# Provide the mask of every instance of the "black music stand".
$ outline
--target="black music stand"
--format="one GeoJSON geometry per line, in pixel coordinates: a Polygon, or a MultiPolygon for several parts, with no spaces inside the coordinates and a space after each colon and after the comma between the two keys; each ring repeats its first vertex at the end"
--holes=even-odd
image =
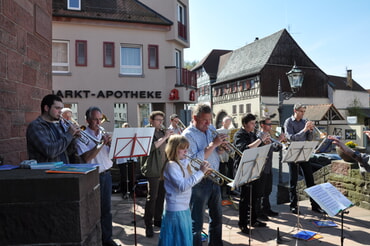
{"type": "Polygon", "coordinates": [[[271,147],[271,144],[265,145],[261,147],[248,149],[244,150],[243,154],[240,161],[237,171],[235,175],[234,181],[228,184],[230,186],[234,189],[246,184],[250,190],[250,196],[249,201],[250,199],[249,210],[249,246],[251,243],[251,227],[252,199],[252,186],[251,182],[259,179],[262,171],[266,162],[266,159],[271,147]]]}
{"type": "MultiPolygon", "coordinates": [[[[145,128],[115,128],[113,134],[109,156],[110,159],[127,158],[145,156],[149,155],[150,150],[155,129],[151,127],[145,128]]],[[[134,227],[135,241],[135,245],[137,245],[136,217],[136,198],[135,191],[133,191],[134,199],[134,227]]]]}
{"type": "MultiPolygon", "coordinates": [[[[318,141],[298,141],[294,142],[293,140],[288,148],[286,154],[283,159],[283,162],[293,163],[297,165],[297,179],[298,181],[299,171],[299,163],[302,162],[308,162],[312,153],[313,153],[318,143],[318,141]]],[[[297,222],[296,227],[297,229],[302,228],[302,227],[299,221],[300,215],[299,199],[297,196],[297,222]]]]}

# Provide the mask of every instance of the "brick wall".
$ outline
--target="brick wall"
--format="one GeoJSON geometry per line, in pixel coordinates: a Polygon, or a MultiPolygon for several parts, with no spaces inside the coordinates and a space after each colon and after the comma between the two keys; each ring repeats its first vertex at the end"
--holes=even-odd
{"type": "MultiPolygon", "coordinates": [[[[314,173],[315,183],[318,184],[329,182],[333,185],[340,191],[350,200],[357,206],[370,210],[370,173],[366,173],[360,174],[357,163],[352,163],[341,160],[334,160],[331,164],[324,167],[314,173]]],[[[300,200],[308,199],[307,194],[302,190],[306,188],[304,180],[300,180],[298,184],[298,191],[300,200]]]]}
{"type": "Polygon", "coordinates": [[[0,131],[0,157],[4,163],[11,164],[17,164],[24,159],[28,159],[26,147],[26,141],[25,134],[28,123],[36,118],[40,113],[40,107],[41,99],[47,94],[51,93],[52,86],[51,67],[51,61],[52,53],[51,49],[52,29],[52,1],[46,0],[0,0],[0,116],[2,129],[0,131]]]}

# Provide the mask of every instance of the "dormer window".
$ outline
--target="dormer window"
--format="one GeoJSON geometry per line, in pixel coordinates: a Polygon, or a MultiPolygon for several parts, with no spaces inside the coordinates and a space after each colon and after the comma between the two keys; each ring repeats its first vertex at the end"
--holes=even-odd
{"type": "Polygon", "coordinates": [[[70,10],[81,10],[81,0],[67,0],[67,9],[70,10]]]}

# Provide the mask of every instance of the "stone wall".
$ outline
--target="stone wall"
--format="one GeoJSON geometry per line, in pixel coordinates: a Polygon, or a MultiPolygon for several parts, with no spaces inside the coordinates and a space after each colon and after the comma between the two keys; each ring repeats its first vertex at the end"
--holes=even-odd
{"type": "Polygon", "coordinates": [[[0,132],[0,160],[7,164],[18,164],[23,160],[28,159],[26,147],[26,139],[25,135],[28,123],[35,119],[40,113],[40,104],[43,97],[47,94],[51,93],[52,86],[51,71],[52,47],[52,1],[26,0],[0,0],[0,116],[2,128],[0,132]]]}
{"type": "MultiPolygon", "coordinates": [[[[342,160],[334,160],[331,164],[324,167],[320,169],[314,173],[315,183],[318,184],[329,182],[333,185],[340,191],[350,200],[357,206],[370,210],[370,173],[360,173],[358,168],[358,164],[354,163],[346,162],[342,160]]],[[[303,190],[306,188],[304,180],[300,180],[298,184],[298,191],[300,200],[308,199],[307,194],[303,190]]]]}

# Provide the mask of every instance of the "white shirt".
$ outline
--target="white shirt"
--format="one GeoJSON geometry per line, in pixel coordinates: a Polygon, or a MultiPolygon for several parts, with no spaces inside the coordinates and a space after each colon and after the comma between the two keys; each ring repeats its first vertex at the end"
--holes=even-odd
{"type": "Polygon", "coordinates": [[[180,160],[184,173],[176,162],[172,161],[167,163],[164,172],[164,185],[166,192],[166,202],[165,206],[167,211],[183,211],[188,209],[190,201],[191,193],[191,188],[196,184],[202,179],[204,175],[202,171],[197,171],[190,175],[187,168],[186,168],[189,163],[189,159],[180,160]]]}
{"type": "MultiPolygon", "coordinates": [[[[109,159],[109,155],[110,147],[106,145],[104,145],[100,148],[102,148],[96,156],[97,157],[93,158],[90,162],[87,163],[94,164],[98,164],[99,166],[99,173],[103,172],[111,168],[113,164],[113,162],[109,159]]],[[[88,144],[82,143],[80,140],[76,141],[77,145],[77,151],[80,156],[84,153],[94,148],[95,148],[96,144],[92,141],[91,142],[90,140],[88,144]]],[[[95,135],[94,131],[88,127],[84,130],[84,131],[92,136],[96,137],[96,138],[101,140],[102,136],[101,132],[96,136],[95,135]]]]}

